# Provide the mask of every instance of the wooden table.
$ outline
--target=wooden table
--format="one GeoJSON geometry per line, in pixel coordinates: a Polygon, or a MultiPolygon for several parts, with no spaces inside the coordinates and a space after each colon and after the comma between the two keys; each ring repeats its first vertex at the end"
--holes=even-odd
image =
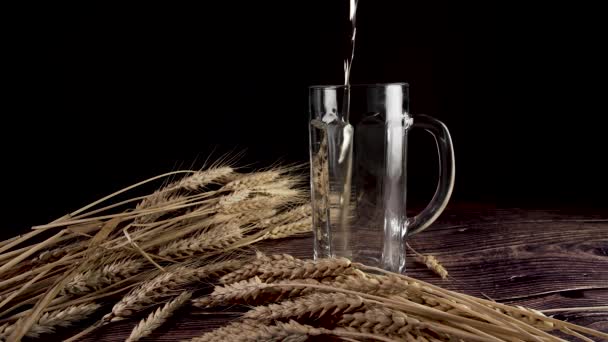
{"type": "MultiPolygon", "coordinates": [[[[485,205],[457,205],[451,206],[431,228],[411,239],[410,244],[419,252],[435,255],[449,271],[452,279],[442,280],[409,257],[407,264],[408,275],[454,290],[477,296],[486,296],[500,302],[540,309],[569,308],[608,305],[608,210],[583,209],[545,210],[501,209],[485,205]]],[[[174,341],[195,337],[206,331],[222,325],[238,316],[229,313],[209,315],[181,313],[153,334],[151,340],[164,341],[174,341]]],[[[554,314],[555,317],[608,333],[608,312],[583,312],[567,311],[554,314]]],[[[311,258],[312,238],[306,237],[279,241],[262,247],[269,253],[288,253],[301,258],[311,258]]],[[[115,324],[98,330],[83,340],[87,341],[124,341],[137,321],[129,321],[115,324]]]]}

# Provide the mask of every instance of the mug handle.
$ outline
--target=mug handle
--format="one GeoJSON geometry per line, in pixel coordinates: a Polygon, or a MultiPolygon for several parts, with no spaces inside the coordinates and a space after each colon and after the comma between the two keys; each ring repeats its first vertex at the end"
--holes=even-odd
{"type": "Polygon", "coordinates": [[[413,123],[413,127],[423,128],[433,136],[435,140],[439,154],[439,181],[433,197],[430,202],[422,212],[412,218],[408,218],[407,228],[405,234],[406,238],[421,232],[434,222],[446,207],[453,191],[455,176],[455,163],[454,152],[451,137],[447,127],[440,121],[428,115],[419,114],[414,116],[413,123]]]}

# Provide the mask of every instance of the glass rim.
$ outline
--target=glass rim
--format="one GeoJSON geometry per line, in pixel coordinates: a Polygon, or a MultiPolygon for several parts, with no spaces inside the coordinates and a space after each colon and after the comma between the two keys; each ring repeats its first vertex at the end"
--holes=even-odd
{"type": "MultiPolygon", "coordinates": [[[[354,88],[364,87],[365,88],[383,87],[392,86],[402,86],[408,88],[409,84],[405,82],[392,82],[388,83],[370,83],[354,84],[350,84],[349,87],[354,88]]],[[[307,88],[312,89],[335,89],[346,88],[346,85],[312,85],[307,88]]]]}

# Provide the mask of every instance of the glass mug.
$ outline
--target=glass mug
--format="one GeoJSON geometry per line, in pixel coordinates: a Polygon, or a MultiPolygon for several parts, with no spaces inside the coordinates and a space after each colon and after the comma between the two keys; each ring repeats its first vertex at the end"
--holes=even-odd
{"type": "Polygon", "coordinates": [[[346,86],[313,86],[309,88],[310,120],[309,124],[310,144],[311,189],[313,213],[314,258],[342,257],[395,272],[405,272],[405,239],[423,230],[433,223],[445,208],[453,190],[455,172],[453,147],[449,131],[443,123],[429,116],[423,115],[411,116],[408,110],[409,100],[407,83],[392,83],[388,84],[350,85],[350,96],[346,86]],[[410,218],[406,217],[407,171],[406,165],[408,133],[414,127],[424,128],[434,136],[439,153],[439,183],[432,199],[426,208],[416,216],[410,218]]]}

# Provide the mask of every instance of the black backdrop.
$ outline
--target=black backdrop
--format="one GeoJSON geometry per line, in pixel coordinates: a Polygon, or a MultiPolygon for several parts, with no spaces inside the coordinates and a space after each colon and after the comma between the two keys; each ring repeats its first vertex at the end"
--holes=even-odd
{"type": "MultiPolygon", "coordinates": [[[[39,22],[24,12],[8,33],[11,45],[4,53],[12,59],[4,68],[14,74],[5,97],[16,106],[6,104],[3,140],[5,184],[3,234],[11,235],[29,225],[46,222],[121,187],[165,171],[202,164],[206,157],[247,149],[240,162],[263,166],[276,161],[307,161],[307,85],[342,83],[342,59],[348,31],[346,0],[299,1],[234,1],[191,6],[181,4],[95,5],[90,8],[72,8],[61,16],[39,22]]],[[[606,143],[601,119],[605,114],[603,28],[598,9],[582,5],[528,4],[491,5],[486,3],[360,0],[357,49],[351,82],[356,83],[407,81],[411,85],[411,112],[432,114],[446,123],[452,132],[457,156],[457,184],[453,200],[486,202],[507,206],[605,205],[608,188],[604,163],[606,143]]],[[[421,132],[412,137],[410,172],[411,198],[422,203],[432,194],[436,163],[432,140],[421,132]]]]}

